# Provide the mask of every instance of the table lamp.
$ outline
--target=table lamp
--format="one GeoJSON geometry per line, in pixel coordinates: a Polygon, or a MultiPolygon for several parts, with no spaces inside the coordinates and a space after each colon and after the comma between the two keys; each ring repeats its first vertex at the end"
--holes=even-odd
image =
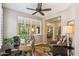
{"type": "MultiPolygon", "coordinates": [[[[72,26],[64,26],[62,32],[63,35],[64,33],[67,37],[67,46],[71,46],[68,44],[70,43],[69,38],[73,36],[72,35],[74,32],[74,27],[72,26]]],[[[69,56],[69,52],[68,50],[68,54],[69,56]]]]}

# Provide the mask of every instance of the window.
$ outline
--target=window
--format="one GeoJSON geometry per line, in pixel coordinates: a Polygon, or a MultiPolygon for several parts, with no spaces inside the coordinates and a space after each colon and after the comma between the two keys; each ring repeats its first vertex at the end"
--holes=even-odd
{"type": "Polygon", "coordinates": [[[25,39],[26,39],[26,34],[25,27],[23,23],[19,23],[19,32],[20,38],[25,39]]]}
{"type": "Polygon", "coordinates": [[[27,40],[26,41],[31,39],[32,31],[33,29],[33,34],[39,35],[38,34],[40,35],[41,33],[41,21],[28,18],[22,17],[23,16],[18,16],[18,21],[19,27],[18,25],[19,29],[18,27],[19,31],[19,35],[23,43],[25,41],[23,39],[27,40]]]}

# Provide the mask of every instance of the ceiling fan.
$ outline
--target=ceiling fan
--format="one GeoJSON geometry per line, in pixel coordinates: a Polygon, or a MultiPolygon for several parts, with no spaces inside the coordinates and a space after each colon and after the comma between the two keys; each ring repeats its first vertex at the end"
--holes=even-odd
{"type": "Polygon", "coordinates": [[[37,8],[36,9],[28,8],[26,9],[37,11],[32,14],[32,15],[36,14],[38,12],[42,15],[44,16],[45,14],[41,11],[51,11],[51,8],[42,9],[42,3],[38,3],[37,8]]]}

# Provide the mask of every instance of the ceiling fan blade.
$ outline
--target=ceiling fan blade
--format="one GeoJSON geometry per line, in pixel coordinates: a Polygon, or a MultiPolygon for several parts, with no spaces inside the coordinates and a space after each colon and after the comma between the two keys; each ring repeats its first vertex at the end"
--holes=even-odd
{"type": "Polygon", "coordinates": [[[40,14],[44,16],[44,12],[43,14],[40,10],[39,12],[40,14]]]}
{"type": "Polygon", "coordinates": [[[31,8],[27,8],[27,9],[36,11],[36,10],[31,8]]]}
{"type": "Polygon", "coordinates": [[[51,8],[47,8],[49,9],[43,9],[40,11],[51,11],[51,8]]]}
{"type": "Polygon", "coordinates": [[[38,5],[37,9],[41,9],[42,5],[42,3],[38,3],[38,5]]]}
{"type": "Polygon", "coordinates": [[[34,12],[32,15],[36,14],[38,12],[34,12]]]}

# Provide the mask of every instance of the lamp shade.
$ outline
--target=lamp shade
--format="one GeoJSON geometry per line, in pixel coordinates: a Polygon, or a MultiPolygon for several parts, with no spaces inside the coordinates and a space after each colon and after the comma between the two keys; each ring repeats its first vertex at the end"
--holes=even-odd
{"type": "Polygon", "coordinates": [[[72,26],[64,26],[62,32],[62,34],[67,34],[70,33],[68,34],[74,33],[74,27],[72,26]]]}
{"type": "Polygon", "coordinates": [[[32,30],[33,33],[35,31],[33,27],[32,30]]]}

